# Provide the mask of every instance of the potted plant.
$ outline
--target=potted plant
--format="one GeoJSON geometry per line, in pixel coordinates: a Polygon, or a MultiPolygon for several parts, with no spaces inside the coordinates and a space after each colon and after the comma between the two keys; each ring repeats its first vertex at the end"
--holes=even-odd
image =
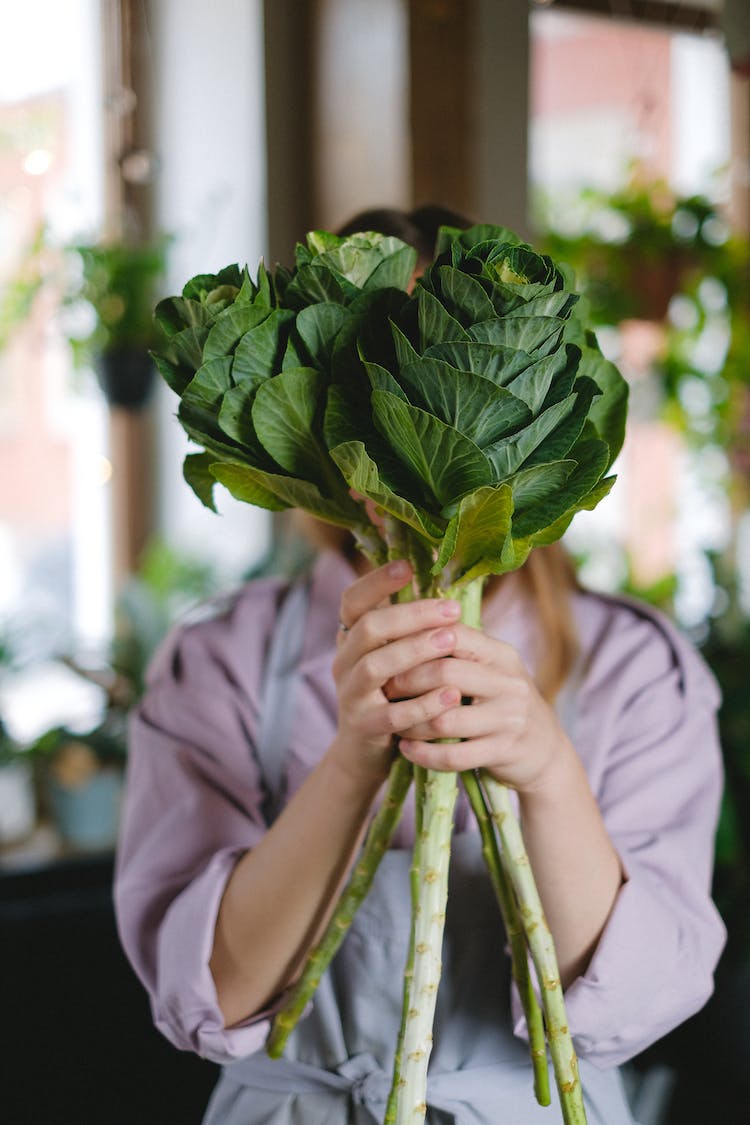
{"type": "Polygon", "coordinates": [[[110,847],[116,840],[127,746],[126,731],[129,712],[142,692],[147,664],[174,619],[215,589],[215,577],[209,565],[182,555],[160,540],[154,540],[145,552],[137,572],[121,591],[116,608],[117,630],[107,654],[94,662],[75,655],[60,656],[62,663],[84,679],[100,688],[104,696],[103,717],[93,728],[80,732],[62,724],[44,732],[32,748],[39,788],[48,813],[65,843],[76,847],[89,848],[110,847]]]}
{"type": "Polygon", "coordinates": [[[647,182],[635,171],[625,187],[610,194],[593,189],[584,189],[574,209],[581,219],[578,231],[556,229],[554,218],[541,218],[541,225],[547,229],[543,240],[549,253],[573,266],[590,303],[593,321],[615,325],[630,318],[663,322],[673,297],[691,285],[694,276],[713,275],[724,257],[728,233],[716,207],[703,196],[677,197],[663,181],[647,182]]]}
{"type": "Polygon", "coordinates": [[[149,353],[156,340],[152,312],[159,295],[159,283],[164,273],[168,238],[164,237],[148,243],[76,243],[65,249],[69,267],[69,276],[62,304],[88,317],[91,326],[81,334],[69,330],[68,336],[76,366],[92,366],[110,405],[132,409],[140,409],[147,400],[153,383],[154,367],[149,353]]]}
{"type": "Polygon", "coordinates": [[[87,733],[77,733],[63,726],[48,730],[32,747],[40,784],[49,813],[61,837],[67,844],[85,848],[109,847],[114,844],[117,833],[125,756],[124,723],[119,722],[119,717],[108,714],[100,725],[87,733]]]}

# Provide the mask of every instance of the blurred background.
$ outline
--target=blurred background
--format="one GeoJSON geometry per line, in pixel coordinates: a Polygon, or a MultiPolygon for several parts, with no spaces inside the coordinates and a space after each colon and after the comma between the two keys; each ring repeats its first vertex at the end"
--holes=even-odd
{"type": "Polygon", "coordinates": [[[313,227],[334,228],[365,207],[441,203],[479,221],[508,225],[575,268],[595,317],[600,344],[632,384],[629,435],[617,466],[619,484],[602,509],[579,515],[565,538],[586,583],[600,589],[635,593],[663,607],[701,645],[725,692],[721,716],[727,787],[717,842],[716,897],[731,934],[713,998],[703,1012],[631,1065],[628,1080],[639,1125],[747,1124],[750,1007],[750,313],[750,5],[741,0],[99,0],[2,0],[0,50],[0,914],[8,1070],[1,1103],[14,1125],[83,1122],[198,1125],[216,1073],[212,1065],[177,1052],[152,1029],[145,997],[119,952],[110,902],[113,850],[125,758],[124,728],[149,658],[170,624],[207,596],[268,569],[295,566],[298,548],[284,520],[225,499],[219,518],[203,509],[180,476],[185,444],[170,391],[153,376],[151,308],[195,274],[233,263],[290,262],[295,242],[313,227]]]}

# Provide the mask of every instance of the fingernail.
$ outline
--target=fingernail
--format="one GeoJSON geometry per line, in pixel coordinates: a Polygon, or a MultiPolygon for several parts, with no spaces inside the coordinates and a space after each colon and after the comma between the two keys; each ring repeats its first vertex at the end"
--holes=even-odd
{"type": "Polygon", "coordinates": [[[435,647],[441,649],[447,649],[453,646],[455,642],[455,634],[452,630],[444,629],[431,636],[432,642],[435,647]]]}
{"type": "Polygon", "coordinates": [[[446,689],[441,692],[439,698],[441,703],[448,706],[453,705],[458,703],[460,699],[460,695],[456,689],[446,689]]]}
{"type": "Polygon", "coordinates": [[[458,602],[449,600],[441,603],[440,610],[441,615],[454,619],[460,615],[461,608],[458,602]]]}
{"type": "Polygon", "coordinates": [[[388,576],[394,579],[406,578],[411,572],[410,564],[405,560],[397,560],[388,565],[388,576]]]}

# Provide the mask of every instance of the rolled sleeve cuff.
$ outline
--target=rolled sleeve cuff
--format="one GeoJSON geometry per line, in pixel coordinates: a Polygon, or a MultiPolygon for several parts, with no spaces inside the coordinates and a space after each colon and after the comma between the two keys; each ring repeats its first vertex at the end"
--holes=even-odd
{"type": "Polygon", "coordinates": [[[173,901],[161,927],[157,958],[157,992],[152,1004],[155,1023],[161,1032],[180,1049],[193,1051],[207,1059],[222,1064],[248,1055],[262,1047],[268,1031],[270,1017],[280,1002],[229,1028],[225,1026],[209,964],[213,946],[215,926],[221,900],[228,878],[244,850],[233,848],[217,852],[202,873],[173,901]]]}
{"type": "MultiPolygon", "coordinates": [[[[705,916],[699,919],[689,938],[675,921],[675,914],[650,883],[636,875],[623,884],[604,931],[585,974],[573,981],[565,992],[566,1013],[576,1053],[600,1068],[619,1066],[673,1029],[704,1005],[713,990],[713,972],[725,940],[725,931],[717,912],[710,903],[705,916]],[[644,939],[642,921],[643,917],[662,920],[649,928],[650,939],[644,939]]],[[[527,1039],[527,1029],[518,992],[514,984],[511,999],[514,1035],[527,1039]]]]}

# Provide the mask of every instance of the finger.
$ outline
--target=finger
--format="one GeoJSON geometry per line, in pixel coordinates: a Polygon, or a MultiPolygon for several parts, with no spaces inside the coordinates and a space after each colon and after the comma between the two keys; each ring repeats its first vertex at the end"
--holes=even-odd
{"type": "Polygon", "coordinates": [[[526,674],[526,667],[518,651],[511,645],[487,634],[481,630],[460,623],[456,628],[457,638],[454,654],[458,658],[490,664],[502,670],[510,675],[526,674]]]}
{"type": "MultiPolygon", "coordinates": [[[[453,625],[460,615],[460,608],[457,602],[439,598],[435,599],[421,599],[414,601],[389,605],[368,612],[352,625],[345,635],[347,644],[345,658],[352,663],[366,654],[398,640],[434,629],[453,625]]],[[[401,664],[392,671],[400,671],[409,665],[401,664]]],[[[450,640],[452,645],[455,641],[455,633],[450,640]]],[[[343,650],[343,646],[339,647],[339,655],[343,650]]],[[[435,656],[434,648],[429,655],[435,656]]],[[[385,682],[387,674],[381,682],[385,682]]]]}
{"type": "Polygon", "coordinates": [[[407,560],[397,560],[370,571],[355,581],[342,595],[340,610],[340,620],[348,629],[366,612],[375,608],[407,585],[413,579],[413,571],[407,560]]]}
{"type": "Polygon", "coordinates": [[[403,731],[404,737],[421,741],[429,741],[439,739],[474,739],[489,736],[515,737],[521,733],[521,718],[514,709],[509,715],[497,702],[486,702],[467,706],[456,706],[417,724],[413,727],[403,731]]]}
{"type": "Polygon", "coordinates": [[[400,701],[394,703],[384,702],[380,707],[372,709],[367,720],[367,730],[363,732],[371,736],[383,733],[399,733],[410,727],[427,724],[448,707],[455,706],[461,698],[455,689],[447,688],[438,690],[417,698],[400,701]]]}
{"type": "MultiPolygon", "coordinates": [[[[420,631],[363,652],[354,663],[350,679],[351,689],[357,693],[366,694],[383,687],[393,674],[399,674],[419,663],[433,660],[437,654],[444,655],[449,654],[455,641],[455,631],[451,628],[441,627],[437,629],[420,631]]],[[[350,644],[345,653],[340,652],[337,658],[338,665],[349,664],[358,640],[353,631],[350,644]]],[[[446,686],[436,683],[430,685],[423,691],[406,693],[410,697],[422,695],[433,687],[446,686]]],[[[334,665],[334,675],[338,674],[339,668],[334,665]]],[[[455,691],[459,699],[461,692],[455,691]]]]}
{"type": "Polygon", "coordinates": [[[477,739],[447,743],[435,743],[402,737],[398,740],[398,747],[402,754],[415,764],[432,770],[458,772],[484,767],[488,761],[498,756],[498,742],[495,737],[486,736],[477,739]]]}
{"type": "Polygon", "coordinates": [[[472,661],[455,658],[452,653],[450,659],[439,659],[420,663],[401,672],[392,669],[392,675],[383,687],[389,698],[396,699],[422,694],[439,686],[456,686],[463,696],[474,698],[494,698],[502,688],[505,677],[496,667],[472,661]]]}

